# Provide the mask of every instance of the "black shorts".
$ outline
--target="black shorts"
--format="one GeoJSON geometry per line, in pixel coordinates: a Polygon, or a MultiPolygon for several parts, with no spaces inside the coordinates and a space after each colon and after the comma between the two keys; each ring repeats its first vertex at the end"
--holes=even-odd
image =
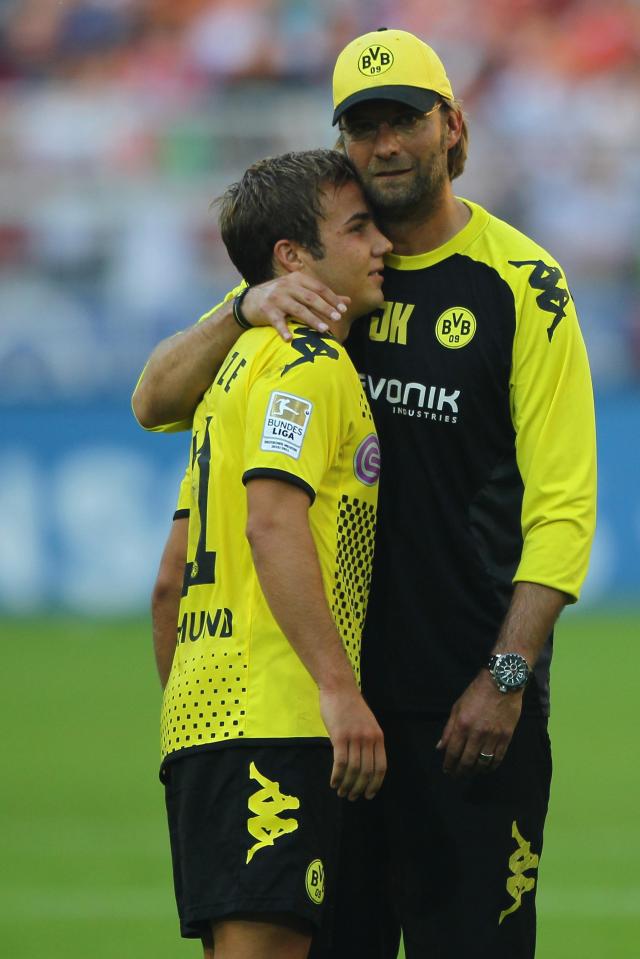
{"type": "Polygon", "coordinates": [[[182,935],[190,939],[208,935],[212,921],[242,913],[285,914],[310,922],[310,933],[320,923],[330,901],[329,891],[334,880],[342,803],[329,785],[333,758],[330,745],[293,745],[288,744],[232,747],[186,754],[164,764],[161,774],[165,787],[176,895],[182,935]]]}
{"type": "Polygon", "coordinates": [[[378,798],[345,805],[331,949],[313,944],[311,959],[395,958],[402,929],[407,959],[461,959],[532,959],[535,951],[536,927],[535,899],[551,775],[551,759],[546,718],[522,717],[500,769],[463,782],[442,774],[442,754],[434,750],[448,717],[381,716],[388,759],[388,773],[378,798]]]}

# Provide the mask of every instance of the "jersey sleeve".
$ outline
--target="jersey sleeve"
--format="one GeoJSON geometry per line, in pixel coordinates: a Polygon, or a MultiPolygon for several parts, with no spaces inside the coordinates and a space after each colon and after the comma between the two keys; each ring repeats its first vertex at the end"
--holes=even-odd
{"type": "Polygon", "coordinates": [[[182,518],[188,517],[190,512],[191,492],[191,468],[189,464],[186,469],[180,485],[176,507],[173,518],[174,520],[182,518]]]}
{"type": "MultiPolygon", "coordinates": [[[[154,427],[142,427],[149,432],[176,432],[190,430],[192,425],[192,419],[186,419],[184,420],[161,425],[154,427]]],[[[196,325],[204,321],[230,300],[234,298],[243,289],[248,285],[243,281],[226,294],[224,298],[211,309],[200,317],[196,325]]],[[[139,376],[134,391],[137,389],[145,374],[148,364],[146,364],[139,376]]]]}
{"type": "Polygon", "coordinates": [[[513,353],[512,380],[510,386],[511,412],[516,434],[516,456],[524,487],[522,510],[523,553],[514,580],[538,583],[565,592],[576,602],[586,574],[595,525],[596,499],[596,457],[594,404],[588,360],[573,302],[558,266],[544,267],[550,276],[558,277],[551,300],[535,294],[542,286],[528,286],[521,298],[513,353]]]}
{"type": "Polygon", "coordinates": [[[249,388],[245,442],[243,483],[255,478],[276,478],[296,485],[305,490],[313,503],[320,482],[337,455],[342,439],[341,403],[339,399],[346,364],[350,362],[342,347],[332,340],[326,340],[311,330],[306,330],[289,345],[284,343],[278,353],[278,360],[254,379],[249,388]],[[296,342],[308,348],[310,352],[296,352],[296,342]]]}

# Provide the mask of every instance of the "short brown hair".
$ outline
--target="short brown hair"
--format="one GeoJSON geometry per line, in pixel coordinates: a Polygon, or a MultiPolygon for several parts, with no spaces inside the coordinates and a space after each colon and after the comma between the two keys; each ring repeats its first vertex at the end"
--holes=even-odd
{"type": "Polygon", "coordinates": [[[289,153],[258,161],[248,168],[240,180],[232,184],[216,202],[220,206],[219,221],[222,237],[232,262],[249,285],[264,282],[274,276],[273,249],[278,240],[286,239],[299,243],[316,259],[323,258],[324,249],[320,239],[319,220],[323,218],[322,193],[327,187],[337,189],[351,181],[360,182],[356,169],[345,155],[334,150],[318,149],[289,153]]]}

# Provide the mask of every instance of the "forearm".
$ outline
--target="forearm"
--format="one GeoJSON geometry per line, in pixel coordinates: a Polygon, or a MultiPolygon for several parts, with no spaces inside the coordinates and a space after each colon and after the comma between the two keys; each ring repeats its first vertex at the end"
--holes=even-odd
{"type": "Polygon", "coordinates": [[[232,303],[227,301],[198,324],[159,343],[152,353],[133,394],[132,403],[133,410],[140,425],[148,430],[167,424],[190,420],[196,407],[229,350],[242,331],[233,318],[232,303]]]}
{"type": "Polygon", "coordinates": [[[173,522],[160,564],[152,595],[151,607],[153,640],[155,659],[160,680],[163,690],[168,680],[176,647],[178,617],[186,557],[188,529],[188,518],[182,517],[173,522]]]}
{"type": "Polygon", "coordinates": [[[566,594],[555,589],[534,583],[526,582],[518,582],[515,586],[512,599],[493,651],[494,653],[509,652],[516,652],[525,657],[530,668],[535,664],[557,619],[569,598],[566,594]]]}
{"type": "MultiPolygon", "coordinates": [[[[523,697],[523,689],[506,693],[500,692],[488,670],[483,667],[454,705],[437,748],[444,751],[443,771],[455,775],[464,775],[480,770],[484,772],[497,769],[504,757],[521,714],[523,697]]],[[[518,582],[515,587],[512,599],[493,651],[495,653],[517,652],[525,658],[530,668],[534,666],[559,614],[567,601],[567,595],[555,589],[529,582],[518,582]]]]}
{"type": "Polygon", "coordinates": [[[324,591],[318,558],[309,528],[276,519],[258,529],[249,527],[248,532],[254,563],[261,587],[274,617],[290,643],[320,689],[337,689],[351,686],[355,689],[355,679],[327,603],[324,591]],[[291,592],[291,582],[296,584],[295,592],[291,592]]]}
{"type": "Polygon", "coordinates": [[[176,645],[177,625],[177,617],[180,600],[180,590],[174,597],[167,597],[167,601],[152,606],[152,624],[154,651],[157,669],[162,689],[166,686],[171,670],[176,645]]]}

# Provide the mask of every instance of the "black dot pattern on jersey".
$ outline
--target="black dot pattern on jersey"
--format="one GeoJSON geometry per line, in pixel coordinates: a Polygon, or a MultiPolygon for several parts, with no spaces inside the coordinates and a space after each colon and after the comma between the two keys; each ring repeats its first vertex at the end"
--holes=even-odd
{"type": "Polygon", "coordinates": [[[168,685],[165,695],[167,699],[162,712],[161,731],[161,755],[207,742],[216,742],[245,735],[247,685],[246,681],[247,665],[241,652],[221,641],[217,647],[202,654],[198,662],[168,685]]]}
{"type": "Polygon", "coordinates": [[[360,400],[360,410],[361,416],[364,420],[368,420],[369,422],[373,422],[373,418],[371,412],[367,398],[363,390],[361,390],[359,398],[360,400]]]}
{"type": "Polygon", "coordinates": [[[332,614],[358,681],[360,681],[360,637],[364,621],[371,578],[376,516],[375,506],[343,494],[339,502],[337,537],[336,569],[332,597],[332,614]]]}

